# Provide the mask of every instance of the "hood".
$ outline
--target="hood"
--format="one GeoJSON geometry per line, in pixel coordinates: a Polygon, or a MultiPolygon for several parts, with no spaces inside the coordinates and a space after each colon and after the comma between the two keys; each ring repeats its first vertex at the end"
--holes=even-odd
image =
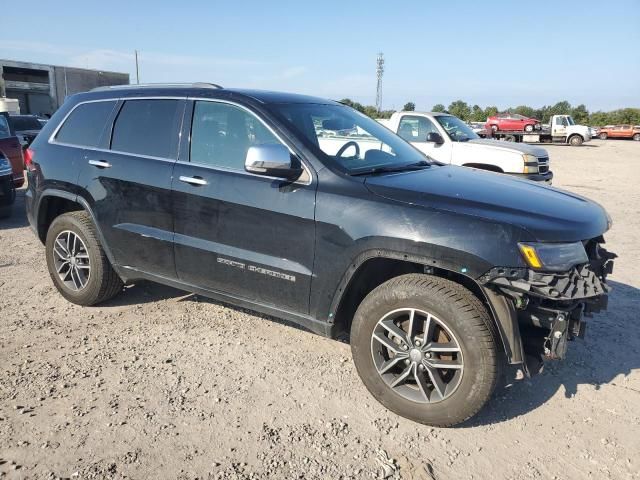
{"type": "Polygon", "coordinates": [[[467,142],[462,142],[462,144],[468,144],[481,145],[487,148],[493,149],[497,149],[521,152],[519,153],[533,155],[537,157],[549,157],[548,153],[545,149],[541,147],[522,143],[508,142],[491,139],[474,139],[467,142]]]}
{"type": "Polygon", "coordinates": [[[434,166],[423,170],[367,177],[365,184],[372,193],[388,199],[429,208],[479,217],[492,222],[509,224],[525,230],[534,238],[522,240],[532,240],[554,242],[572,242],[594,238],[604,233],[609,227],[609,216],[599,204],[580,196],[535,182],[522,180],[503,174],[482,171],[466,167],[446,166],[434,166]]]}

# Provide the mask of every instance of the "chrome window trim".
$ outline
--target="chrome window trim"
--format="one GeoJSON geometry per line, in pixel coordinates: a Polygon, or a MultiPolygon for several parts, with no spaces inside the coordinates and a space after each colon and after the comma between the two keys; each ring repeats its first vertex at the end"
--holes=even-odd
{"type": "MultiPolygon", "coordinates": [[[[235,102],[224,99],[220,99],[197,97],[187,97],[187,100],[200,101],[228,104],[239,108],[255,118],[283,145],[288,149],[291,154],[296,156],[300,162],[309,180],[305,182],[297,180],[291,183],[309,186],[313,183],[313,177],[310,169],[302,158],[296,154],[290,146],[268,125],[258,116],[252,111],[246,107],[235,102]]],[[[238,173],[262,178],[282,180],[282,178],[255,174],[242,169],[235,169],[227,167],[200,163],[188,161],[180,161],[177,163],[195,165],[200,167],[232,173],[238,173]]],[[[191,149],[189,149],[189,161],[191,158],[191,149]]],[[[189,146],[191,146],[191,138],[189,138],[189,146]]]]}
{"type": "Polygon", "coordinates": [[[218,170],[233,173],[248,175],[267,179],[282,180],[282,178],[256,174],[242,170],[233,169],[224,167],[179,160],[162,157],[158,157],[115,150],[59,142],[55,140],[57,133],[66,122],[69,117],[79,106],[90,103],[105,102],[114,102],[134,100],[180,100],[207,101],[227,104],[238,107],[256,118],[266,128],[294,155],[299,159],[309,180],[305,182],[296,180],[292,184],[298,184],[307,186],[313,184],[313,176],[311,170],[302,158],[300,158],[282,138],[268,125],[264,121],[248,108],[235,102],[224,99],[217,99],[201,97],[169,96],[142,96],[140,97],[113,97],[101,99],[86,100],[78,103],[70,110],[56,127],[48,140],[49,144],[100,152],[134,156],[136,157],[188,165],[192,165],[213,170],[218,170]]]}

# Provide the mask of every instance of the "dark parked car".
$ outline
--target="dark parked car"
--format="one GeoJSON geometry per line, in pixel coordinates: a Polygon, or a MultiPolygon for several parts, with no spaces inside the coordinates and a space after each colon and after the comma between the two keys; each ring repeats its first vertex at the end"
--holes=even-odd
{"type": "Polygon", "coordinates": [[[15,187],[13,181],[12,169],[8,159],[0,152],[0,218],[4,218],[10,216],[12,211],[12,206],[15,200],[15,187]]]}
{"type": "Polygon", "coordinates": [[[490,398],[504,363],[519,365],[528,373],[536,373],[543,358],[564,358],[568,341],[585,334],[583,315],[605,309],[608,289],[605,280],[614,256],[601,247],[611,221],[601,206],[577,195],[502,175],[434,163],[388,129],[345,105],[323,99],[280,93],[231,89],[200,84],[185,86],[111,87],[71,96],[40,133],[28,151],[29,165],[26,200],[29,222],[44,245],[51,279],[63,297],[79,305],[95,305],[117,295],[126,283],[148,279],[296,322],[318,333],[336,338],[348,332],[356,368],[372,395],[391,410],[416,421],[439,426],[455,425],[473,416],[490,398]],[[337,124],[353,133],[341,139],[323,135],[326,125],[337,124]]]}
{"type": "Polygon", "coordinates": [[[14,131],[24,148],[29,146],[43,127],[43,124],[36,115],[10,115],[8,119],[14,131]]]}

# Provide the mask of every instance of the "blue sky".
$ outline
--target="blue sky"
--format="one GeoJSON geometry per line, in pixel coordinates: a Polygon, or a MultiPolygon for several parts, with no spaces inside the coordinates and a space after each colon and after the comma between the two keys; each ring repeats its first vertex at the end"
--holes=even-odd
{"type": "Polygon", "coordinates": [[[338,99],[346,97],[368,104],[375,103],[375,59],[378,51],[385,53],[386,69],[383,84],[383,107],[399,108],[407,101],[414,101],[419,109],[429,109],[436,103],[447,104],[456,99],[502,108],[524,104],[539,106],[566,99],[574,104],[583,103],[593,110],[629,106],[640,107],[640,0],[616,0],[612,2],[567,0],[531,2],[491,0],[425,1],[277,1],[183,1],[164,6],[163,2],[144,0],[85,2],[29,2],[28,10],[15,10],[13,16],[4,14],[0,38],[0,58],[130,72],[135,82],[133,49],[140,50],[141,82],[186,81],[211,81],[227,86],[285,90],[338,99]]]}

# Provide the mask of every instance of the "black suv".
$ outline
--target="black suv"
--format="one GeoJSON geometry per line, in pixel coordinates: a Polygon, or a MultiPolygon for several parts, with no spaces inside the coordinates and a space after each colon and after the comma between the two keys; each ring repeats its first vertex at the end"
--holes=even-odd
{"type": "Polygon", "coordinates": [[[546,186],[493,173],[436,164],[377,122],[340,103],[299,95],[222,88],[211,84],[109,87],[71,96],[41,131],[29,150],[27,209],[30,224],[46,247],[46,259],[53,282],[65,299],[81,305],[93,305],[115,296],[126,283],[148,279],[292,321],[322,335],[349,338],[357,371],[373,396],[395,413],[426,424],[448,426],[471,418],[489,400],[504,364],[519,364],[528,375],[539,369],[543,358],[563,358],[569,341],[584,334],[583,315],[605,308],[608,289],[605,280],[614,256],[601,247],[611,220],[601,206],[584,198],[546,186]]]}

